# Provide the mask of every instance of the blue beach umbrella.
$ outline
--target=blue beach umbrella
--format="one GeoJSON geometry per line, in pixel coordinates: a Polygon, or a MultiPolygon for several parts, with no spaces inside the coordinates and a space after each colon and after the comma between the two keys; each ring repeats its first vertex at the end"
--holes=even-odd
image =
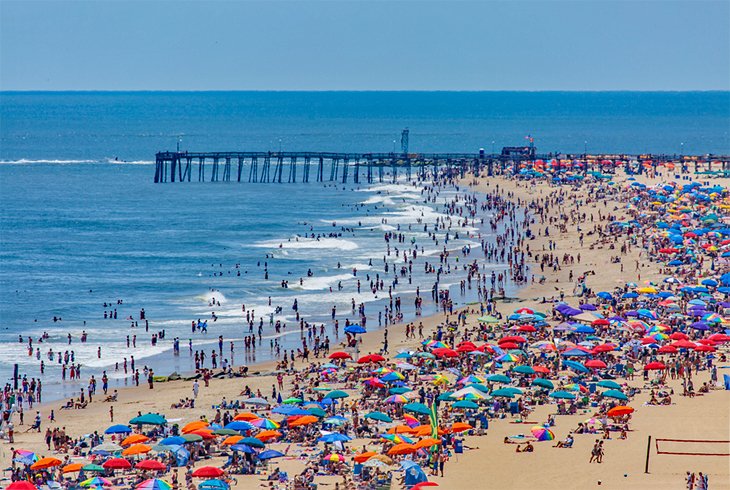
{"type": "Polygon", "coordinates": [[[104,432],[106,434],[127,434],[132,432],[131,428],[125,425],[119,424],[115,425],[113,425],[107,428],[104,432]]]}

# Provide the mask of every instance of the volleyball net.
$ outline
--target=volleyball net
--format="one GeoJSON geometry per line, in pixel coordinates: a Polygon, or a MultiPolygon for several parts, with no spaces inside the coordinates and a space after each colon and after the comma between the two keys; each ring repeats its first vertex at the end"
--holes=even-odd
{"type": "Polygon", "coordinates": [[[681,439],[657,438],[653,441],[655,442],[656,454],[661,455],[700,456],[715,456],[726,457],[730,456],[730,440],[681,439]]]}

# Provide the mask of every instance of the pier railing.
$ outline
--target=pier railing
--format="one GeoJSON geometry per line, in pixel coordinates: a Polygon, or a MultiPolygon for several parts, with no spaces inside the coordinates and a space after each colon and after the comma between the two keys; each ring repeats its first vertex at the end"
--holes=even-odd
{"type": "Polygon", "coordinates": [[[193,172],[197,169],[197,181],[269,183],[324,181],[347,183],[351,177],[354,183],[397,181],[400,175],[411,179],[415,173],[419,177],[449,173],[462,175],[471,170],[480,172],[486,170],[487,174],[510,172],[516,173],[524,167],[556,169],[570,167],[580,172],[611,169],[620,166],[638,165],[638,171],[647,166],[656,166],[671,163],[710,170],[730,171],[730,157],[713,155],[694,156],[606,154],[577,155],[569,154],[537,154],[532,147],[516,152],[514,148],[505,148],[501,154],[473,153],[386,153],[312,152],[160,152],[156,154],[154,183],[193,181],[193,172]]]}

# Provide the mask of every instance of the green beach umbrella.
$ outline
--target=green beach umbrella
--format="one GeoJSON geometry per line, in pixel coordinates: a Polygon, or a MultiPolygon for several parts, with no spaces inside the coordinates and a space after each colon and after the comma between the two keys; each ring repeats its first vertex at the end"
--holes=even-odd
{"type": "Polygon", "coordinates": [[[148,413],[131,419],[129,423],[132,425],[166,425],[167,421],[164,416],[158,414],[148,413]]]}
{"type": "Polygon", "coordinates": [[[605,388],[614,389],[618,389],[622,388],[620,384],[612,380],[602,380],[597,382],[597,386],[605,388]]]}
{"type": "Polygon", "coordinates": [[[194,442],[198,442],[203,440],[203,437],[198,434],[194,434],[190,433],[191,434],[185,434],[181,436],[188,443],[194,442]]]}
{"type": "Polygon", "coordinates": [[[445,392],[441,394],[436,398],[440,401],[454,401],[454,400],[451,395],[452,395],[452,392],[445,392]]]}
{"type": "Polygon", "coordinates": [[[350,396],[349,394],[341,390],[334,390],[330,392],[323,398],[333,399],[337,399],[346,398],[350,396]]]}
{"type": "Polygon", "coordinates": [[[310,414],[320,418],[326,417],[328,415],[327,414],[322,408],[318,407],[314,407],[306,409],[310,414]]]}
{"type": "Polygon", "coordinates": [[[609,390],[601,394],[605,397],[612,398],[624,401],[628,400],[628,397],[623,392],[613,389],[615,390],[609,390]]]}
{"type": "Polygon", "coordinates": [[[513,398],[514,394],[511,390],[504,388],[500,389],[498,389],[493,391],[490,396],[496,397],[500,397],[513,398]]]}
{"type": "Polygon", "coordinates": [[[531,366],[527,365],[517,365],[519,366],[514,366],[512,369],[513,371],[522,374],[529,374],[527,375],[535,374],[535,371],[531,366]]]}
{"type": "Polygon", "coordinates": [[[575,395],[569,392],[565,391],[557,391],[550,393],[549,397],[560,399],[576,399],[575,395]]]}
{"type": "Polygon", "coordinates": [[[477,404],[471,401],[467,400],[456,401],[452,406],[454,408],[475,409],[479,408],[477,404]]]}
{"type": "Polygon", "coordinates": [[[406,411],[428,415],[430,414],[430,409],[425,405],[421,403],[410,403],[403,406],[403,409],[406,411]]]}
{"type": "Polygon", "coordinates": [[[95,464],[88,464],[82,467],[83,472],[84,471],[95,472],[104,472],[107,470],[106,469],[99,465],[95,464]]]}
{"type": "Polygon", "coordinates": [[[500,320],[490,315],[486,315],[488,316],[484,316],[477,318],[477,321],[481,323],[494,324],[498,323],[501,321],[500,320]]]}
{"type": "Polygon", "coordinates": [[[389,388],[389,393],[392,394],[403,394],[414,390],[410,389],[412,388],[404,387],[395,387],[390,389],[389,388]]]}
{"type": "Polygon", "coordinates": [[[293,397],[289,397],[291,398],[288,398],[281,403],[286,404],[298,404],[303,402],[303,400],[299,398],[293,397]]]}
{"type": "Polygon", "coordinates": [[[467,387],[471,387],[486,394],[489,393],[489,388],[482,384],[477,383],[473,383],[466,386],[467,387]]]}
{"type": "Polygon", "coordinates": [[[495,374],[487,376],[487,380],[491,382],[501,383],[505,384],[511,382],[511,378],[503,374],[495,374]]]}
{"type": "Polygon", "coordinates": [[[223,428],[221,429],[217,429],[212,432],[215,435],[239,435],[239,432],[231,429],[227,429],[223,428]]]}
{"type": "Polygon", "coordinates": [[[370,419],[378,421],[383,422],[389,423],[393,421],[391,417],[390,418],[387,414],[380,412],[371,412],[365,415],[365,419],[370,419]]]}
{"type": "Polygon", "coordinates": [[[537,386],[549,389],[554,389],[554,385],[552,381],[542,378],[536,378],[531,382],[532,386],[537,386]]]}

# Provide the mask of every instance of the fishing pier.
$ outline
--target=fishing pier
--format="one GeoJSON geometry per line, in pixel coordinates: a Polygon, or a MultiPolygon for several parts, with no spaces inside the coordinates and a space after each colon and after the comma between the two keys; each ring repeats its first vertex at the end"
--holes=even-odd
{"type": "Polygon", "coordinates": [[[210,152],[164,151],[156,154],[154,183],[191,182],[195,173],[199,182],[248,182],[253,183],[342,182],[366,183],[397,181],[399,176],[425,178],[429,175],[464,175],[467,171],[486,172],[488,176],[510,172],[515,174],[527,168],[549,173],[567,169],[579,173],[594,171],[613,172],[618,165],[636,173],[642,173],[646,168],[670,164],[699,170],[730,172],[730,156],[627,155],[623,154],[576,155],[564,154],[538,154],[533,146],[520,147],[505,147],[500,154],[488,154],[481,150],[476,153],[346,153],[324,152],[210,152]]]}

